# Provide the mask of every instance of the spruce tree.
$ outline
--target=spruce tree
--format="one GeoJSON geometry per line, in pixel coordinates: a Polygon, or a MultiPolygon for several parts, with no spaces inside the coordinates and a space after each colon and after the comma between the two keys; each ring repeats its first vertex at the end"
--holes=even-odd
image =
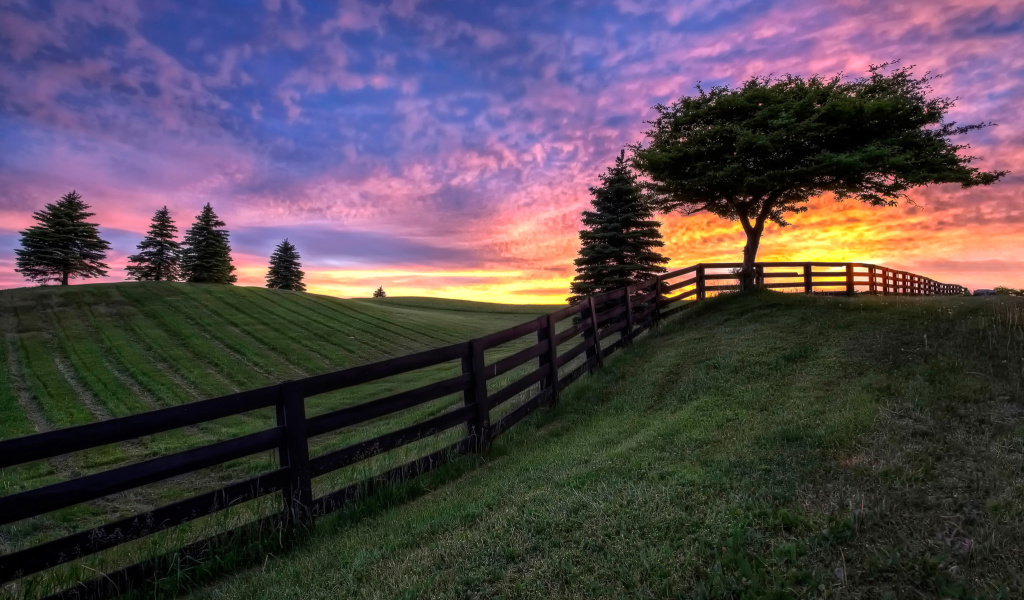
{"type": "Polygon", "coordinates": [[[106,276],[109,267],[101,261],[106,257],[105,251],[110,249],[109,243],[99,237],[98,224],[85,222],[87,218],[94,216],[75,190],[60,198],[56,203],[46,204],[43,210],[35,212],[32,216],[40,223],[20,232],[22,249],[16,249],[16,271],[28,279],[41,283],[60,281],[61,285],[68,285],[69,278],[92,278],[106,276]]]}
{"type": "Polygon", "coordinates": [[[294,245],[286,238],[275,249],[270,259],[270,266],[266,278],[268,288],[304,292],[305,288],[303,281],[304,273],[301,269],[300,257],[294,245]]]}
{"type": "Polygon", "coordinates": [[[228,284],[235,283],[237,279],[230,255],[229,233],[221,228],[226,225],[217,216],[208,202],[186,233],[182,246],[181,259],[181,274],[185,281],[196,283],[219,283],[228,284]]]}
{"type": "Polygon", "coordinates": [[[593,210],[583,212],[582,221],[585,229],[580,232],[581,246],[578,257],[575,261],[577,275],[571,285],[571,304],[587,296],[611,291],[649,278],[666,270],[662,265],[668,260],[655,250],[663,246],[659,229],[660,223],[653,219],[653,210],[648,204],[634,174],[626,162],[623,150],[617,158],[614,166],[601,176],[602,185],[590,188],[593,210]]]}
{"type": "Polygon", "coordinates": [[[177,281],[182,277],[179,263],[180,245],[175,239],[178,230],[165,205],[154,214],[147,234],[137,247],[139,252],[128,257],[128,278],[140,281],[177,281]]]}
{"type": "Polygon", "coordinates": [[[373,294],[373,298],[386,298],[386,293],[381,285],[377,290],[375,290],[373,294]]]}

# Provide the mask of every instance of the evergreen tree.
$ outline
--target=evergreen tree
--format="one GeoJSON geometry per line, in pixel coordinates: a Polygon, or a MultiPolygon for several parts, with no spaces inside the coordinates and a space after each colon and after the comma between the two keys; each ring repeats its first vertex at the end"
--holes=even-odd
{"type": "Polygon", "coordinates": [[[53,204],[46,204],[43,210],[35,212],[32,216],[40,223],[20,232],[22,249],[16,249],[16,271],[28,279],[41,283],[60,281],[61,285],[67,285],[70,278],[92,278],[106,276],[109,267],[101,261],[106,257],[105,251],[110,249],[109,243],[100,238],[97,224],[85,222],[87,218],[94,216],[76,191],[72,191],[53,204]]]}
{"type": "Polygon", "coordinates": [[[139,281],[177,281],[182,276],[179,263],[180,245],[175,239],[178,230],[165,205],[154,214],[147,234],[137,247],[139,253],[128,257],[129,264],[126,268],[129,278],[139,281]]]}
{"type": "Polygon", "coordinates": [[[381,285],[377,290],[375,290],[373,294],[373,298],[386,298],[386,293],[381,285]]]}
{"type": "Polygon", "coordinates": [[[614,166],[601,176],[602,186],[590,188],[593,210],[583,212],[582,222],[586,228],[580,232],[581,246],[578,257],[575,261],[577,275],[571,285],[571,304],[587,296],[611,291],[649,278],[666,270],[662,265],[668,260],[655,250],[664,245],[659,230],[660,223],[653,219],[653,210],[646,201],[640,185],[626,162],[623,150],[617,158],[614,166]]]}
{"type": "Polygon", "coordinates": [[[306,289],[303,281],[304,273],[301,269],[300,257],[294,245],[286,239],[277,246],[270,259],[270,266],[266,278],[268,288],[289,290],[302,292],[306,289]]]}
{"type": "Polygon", "coordinates": [[[226,225],[217,216],[208,202],[204,207],[191,228],[187,231],[182,245],[181,260],[181,273],[185,281],[197,283],[221,283],[228,284],[235,283],[237,279],[230,255],[229,233],[221,228],[226,225]]]}

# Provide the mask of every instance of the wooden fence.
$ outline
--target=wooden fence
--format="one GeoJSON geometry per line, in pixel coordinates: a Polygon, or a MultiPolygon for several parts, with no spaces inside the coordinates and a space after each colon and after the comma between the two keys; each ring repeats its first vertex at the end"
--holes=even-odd
{"type": "MultiPolygon", "coordinates": [[[[659,320],[708,295],[737,289],[736,272],[741,265],[732,263],[698,264],[625,288],[594,297],[514,327],[465,342],[397,358],[184,405],[0,442],[0,469],[139,438],[270,407],[276,409],[276,426],[265,430],[38,488],[0,497],[0,525],[13,523],[259,453],[276,449],[279,461],[277,469],[124,519],[0,556],[0,585],[271,494],[279,494],[283,502],[282,521],[305,523],[346,505],[370,490],[429,471],[458,455],[484,451],[494,439],[541,406],[557,404],[560,391],[659,320]],[[306,398],[453,361],[461,362],[461,374],[388,396],[307,418],[306,398]],[[365,481],[314,497],[312,479],[457,427],[465,428],[459,441],[365,481]],[[438,415],[373,438],[311,457],[309,440],[409,409],[456,393],[463,399],[438,415]],[[487,350],[530,336],[526,347],[493,362],[484,360],[487,350]],[[530,372],[491,391],[488,383],[519,368],[532,364],[530,372]],[[495,409],[515,398],[523,401],[497,418],[495,409]]],[[[766,288],[797,291],[918,295],[955,295],[968,293],[962,286],[939,283],[918,275],[869,264],[767,262],[756,264],[757,284],[766,288]]],[[[141,572],[138,565],[79,584],[63,594],[67,597],[97,597],[128,587],[141,572]]]]}

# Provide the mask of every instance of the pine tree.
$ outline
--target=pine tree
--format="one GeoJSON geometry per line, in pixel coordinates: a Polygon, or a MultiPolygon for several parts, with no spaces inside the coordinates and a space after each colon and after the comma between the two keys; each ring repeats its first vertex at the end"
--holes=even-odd
{"type": "Polygon", "coordinates": [[[186,233],[182,246],[181,259],[181,274],[185,281],[196,283],[219,283],[228,284],[235,283],[237,279],[230,255],[229,233],[221,228],[226,224],[217,217],[209,203],[207,203],[192,226],[186,233]]]}
{"type": "Polygon", "coordinates": [[[105,251],[110,249],[109,243],[100,238],[97,224],[85,222],[87,218],[94,216],[76,191],[72,191],[53,204],[46,204],[43,210],[35,212],[32,216],[40,223],[20,232],[22,249],[16,249],[16,271],[29,279],[41,284],[50,281],[60,281],[61,285],[68,285],[69,278],[92,278],[106,276],[109,267],[101,261],[106,257],[105,251]]]}
{"type": "Polygon", "coordinates": [[[582,221],[586,228],[580,232],[581,246],[578,257],[575,261],[577,275],[571,285],[571,304],[587,296],[611,291],[649,278],[666,270],[662,265],[668,260],[655,250],[663,246],[659,229],[660,223],[653,219],[653,210],[647,203],[634,174],[626,163],[624,150],[617,158],[614,166],[601,176],[602,186],[590,188],[593,210],[583,212],[582,221]]]}
{"type": "Polygon", "coordinates": [[[300,257],[294,245],[286,239],[277,246],[270,259],[270,266],[266,278],[268,288],[289,290],[302,292],[306,289],[303,281],[304,273],[301,269],[300,257]]]}
{"type": "Polygon", "coordinates": [[[175,239],[178,230],[165,205],[154,214],[147,234],[137,246],[139,253],[128,257],[129,264],[126,268],[128,278],[140,281],[177,281],[181,278],[180,259],[180,245],[175,239]]]}
{"type": "Polygon", "coordinates": [[[386,293],[381,285],[377,290],[375,290],[373,294],[373,298],[386,298],[386,293]]]}

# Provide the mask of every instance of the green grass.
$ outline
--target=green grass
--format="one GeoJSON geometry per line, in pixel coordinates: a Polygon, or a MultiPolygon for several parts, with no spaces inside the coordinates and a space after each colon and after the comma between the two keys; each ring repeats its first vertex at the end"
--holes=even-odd
{"type": "MultiPolygon", "coordinates": [[[[554,307],[486,305],[483,311],[473,303],[430,300],[413,309],[390,301],[373,303],[255,288],[165,283],[125,283],[0,290],[2,340],[0,351],[0,439],[143,412],[375,361],[462,341],[523,322],[554,307]]],[[[208,470],[0,528],[0,552],[9,552],[123,517],[277,467],[276,453],[265,453],[208,470]]],[[[0,471],[0,494],[9,494],[138,460],[185,449],[274,426],[273,410],[265,409],[193,427],[0,471]]],[[[420,385],[456,373],[459,365],[447,364],[307,400],[307,413],[313,415],[420,385]]],[[[207,533],[229,521],[217,517],[163,537],[149,546],[150,539],[89,558],[56,578],[92,577],[90,569],[107,570],[207,533]]],[[[402,414],[314,440],[313,449],[320,452],[375,435],[439,412],[462,400],[453,396],[402,414]]],[[[385,468],[396,457],[386,457],[319,481],[322,488],[385,468]]],[[[277,510],[275,497],[260,510],[277,510]]],[[[233,522],[252,516],[244,511],[233,522]]]]}
{"type": "MultiPolygon", "coordinates": [[[[885,598],[1021,598],[1024,588],[1024,301],[981,298],[828,298],[759,294],[710,300],[613,357],[603,370],[566,390],[557,409],[538,413],[496,444],[480,466],[472,458],[345,512],[322,518],[308,539],[289,550],[268,552],[249,567],[193,591],[193,598],[474,598],[478,597],[885,598]]],[[[188,577],[166,584],[167,594],[188,577]]]]}
{"type": "MultiPolygon", "coordinates": [[[[542,410],[499,440],[485,458],[471,457],[322,520],[298,542],[281,548],[276,534],[249,550],[227,547],[209,566],[195,572],[176,568],[147,596],[294,598],[375,597],[1018,598],[1024,587],[1024,301],[1007,298],[844,298],[767,294],[717,298],[692,308],[608,361],[604,369],[568,388],[554,410],[542,410]]],[[[426,299],[353,300],[216,286],[123,284],[0,292],[5,317],[0,414],[4,435],[22,435],[57,415],[89,422],[98,410],[117,415],[151,403],[170,405],[323,370],[460,341],[524,321],[550,307],[515,307],[426,299]],[[112,387],[128,378],[140,397],[112,387]],[[305,338],[286,333],[300,326],[316,331],[305,338]]],[[[274,467],[269,453],[1,530],[0,549],[6,552],[274,467]]],[[[40,462],[1,473],[5,494],[143,455],[182,448],[269,426],[274,416],[265,410],[176,433],[73,457],[71,463],[40,462]]],[[[280,508],[273,497],[110,551],[8,588],[15,597],[31,598],[280,508]]],[[[309,399],[310,415],[453,375],[459,365],[451,363],[309,399]]],[[[455,396],[313,440],[314,455],[435,415],[462,401],[455,396]]],[[[327,492],[444,445],[461,435],[455,429],[444,438],[427,440],[315,480],[316,490],[327,492]]],[[[489,361],[525,346],[525,338],[489,353],[489,361]]]]}

